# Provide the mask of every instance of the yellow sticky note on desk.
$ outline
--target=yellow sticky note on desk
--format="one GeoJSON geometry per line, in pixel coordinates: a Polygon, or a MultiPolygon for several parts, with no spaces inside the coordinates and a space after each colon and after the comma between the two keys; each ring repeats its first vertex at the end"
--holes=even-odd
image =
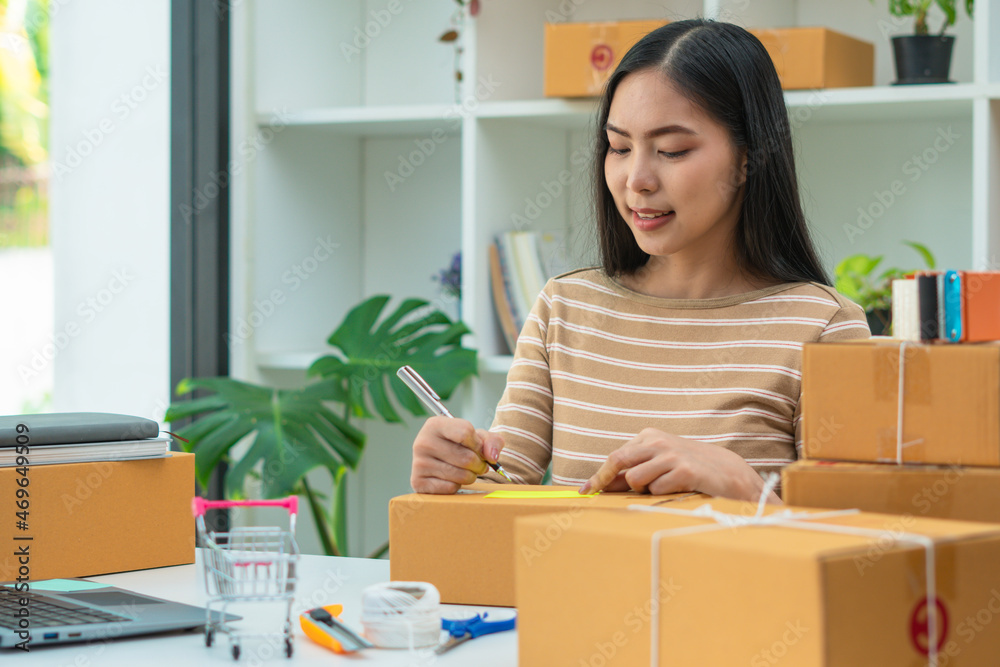
{"type": "Polygon", "coordinates": [[[561,498],[570,498],[591,497],[597,495],[597,493],[585,494],[580,494],[575,488],[561,489],[555,488],[551,490],[500,490],[492,492],[486,495],[485,498],[528,499],[561,498]]]}

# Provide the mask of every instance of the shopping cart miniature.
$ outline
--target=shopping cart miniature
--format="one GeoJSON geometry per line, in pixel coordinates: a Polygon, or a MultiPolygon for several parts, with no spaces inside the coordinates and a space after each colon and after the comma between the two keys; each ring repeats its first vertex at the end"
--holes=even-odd
{"type": "Polygon", "coordinates": [[[205,584],[209,600],[206,610],[205,640],[206,646],[212,646],[215,634],[224,633],[229,636],[231,653],[235,661],[240,657],[240,639],[249,636],[274,636],[266,633],[237,632],[227,624],[226,608],[233,602],[287,602],[283,636],[286,656],[290,658],[293,652],[291,615],[296,579],[296,564],[299,558],[299,551],[294,536],[298,497],[291,496],[282,500],[225,501],[208,501],[197,496],[192,500],[192,508],[203,547],[205,584]],[[227,532],[207,532],[204,518],[205,510],[247,506],[278,506],[286,508],[289,514],[289,530],[283,530],[277,527],[257,527],[235,528],[227,532]],[[220,613],[213,621],[212,608],[215,603],[221,603],[220,613]]]}

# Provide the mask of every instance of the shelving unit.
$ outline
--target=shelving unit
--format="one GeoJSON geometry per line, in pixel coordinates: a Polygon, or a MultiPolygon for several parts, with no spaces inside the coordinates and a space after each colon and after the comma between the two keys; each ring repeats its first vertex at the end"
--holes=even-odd
{"type": "MultiPolygon", "coordinates": [[[[492,308],[486,250],[494,235],[520,224],[565,235],[567,256],[580,265],[594,263],[596,247],[588,213],[589,157],[595,101],[546,99],[542,95],[543,23],[555,20],[581,21],[660,17],[673,20],[704,14],[750,27],[824,25],[876,44],[875,87],[787,92],[804,207],[828,270],[847,253],[885,254],[885,265],[917,265],[920,259],[899,242],[907,238],[930,245],[944,267],[1000,267],[1000,0],[979,0],[974,23],[960,9],[951,85],[895,87],[889,38],[910,28],[888,15],[885,1],[747,0],[590,0],[581,4],[547,0],[485,1],[480,15],[461,24],[463,82],[456,92],[454,49],[436,38],[453,23],[456,2],[284,0],[247,0],[233,7],[233,146],[269,127],[271,139],[247,157],[233,183],[233,323],[257,324],[231,347],[235,377],[279,384],[301,382],[303,370],[322,352],[323,342],[350,307],[374,293],[428,298],[449,312],[455,305],[441,301],[431,277],[460,249],[464,262],[462,316],[474,333],[467,342],[481,352],[480,375],[451,406],[482,428],[489,424],[511,362],[492,308]],[[860,211],[878,212],[879,197],[898,179],[906,190],[856,235],[860,211]],[[328,260],[308,262],[318,248],[333,245],[328,260]],[[914,156],[925,156],[929,168],[913,170],[914,156]],[[365,28],[375,36],[358,49],[365,28]],[[570,183],[554,194],[560,175],[570,183]]],[[[410,445],[419,423],[403,428],[370,423],[368,452],[350,487],[352,541],[370,549],[385,539],[385,500],[408,489],[410,445]]]]}

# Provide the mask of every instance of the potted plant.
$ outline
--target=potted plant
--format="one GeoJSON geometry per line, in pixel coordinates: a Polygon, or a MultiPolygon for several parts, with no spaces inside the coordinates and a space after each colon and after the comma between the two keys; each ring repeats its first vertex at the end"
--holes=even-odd
{"type": "MultiPolygon", "coordinates": [[[[903,278],[914,270],[906,271],[896,268],[887,269],[877,276],[872,275],[883,259],[881,255],[873,257],[865,254],[857,254],[845,258],[838,263],[835,270],[835,288],[842,294],[858,304],[865,310],[872,335],[885,335],[890,333],[891,326],[891,289],[893,280],[903,278]]],[[[927,269],[934,269],[936,265],[934,257],[930,250],[921,244],[910,241],[902,242],[917,251],[923,259],[927,269]]]]}
{"type": "MultiPolygon", "coordinates": [[[[946,29],[955,23],[957,17],[956,0],[888,0],[890,13],[896,17],[914,16],[914,34],[894,36],[892,40],[897,77],[896,85],[935,83],[948,83],[954,36],[944,34],[946,29]],[[945,18],[939,34],[930,34],[927,22],[927,13],[932,5],[936,5],[943,11],[945,18]]],[[[974,0],[965,0],[965,10],[969,17],[973,16],[974,0]]]]}
{"type": "MultiPolygon", "coordinates": [[[[347,555],[344,475],[357,467],[362,455],[366,437],[350,420],[377,417],[392,423],[403,422],[389,397],[394,394],[396,403],[414,416],[427,414],[420,401],[395,374],[400,367],[409,365],[422,375],[441,397],[448,398],[464,379],[477,373],[476,351],[461,346],[461,337],[469,331],[465,324],[429,308],[427,300],[407,299],[393,312],[379,321],[389,296],[373,296],[352,309],[328,339],[335,352],[313,362],[306,375],[317,379],[298,389],[279,389],[221,377],[182,380],[176,389],[179,395],[202,389],[212,395],[170,404],[164,419],[169,422],[195,416],[195,420],[178,431],[186,451],[194,451],[197,480],[205,487],[214,469],[222,462],[229,464],[225,479],[226,496],[245,497],[248,480],[258,480],[264,498],[279,498],[292,494],[304,496],[314,518],[321,542],[327,555],[347,555]],[[333,498],[329,502],[309,484],[305,475],[317,467],[328,472],[333,486],[333,498]]],[[[388,548],[387,544],[369,556],[378,557],[388,548]]]]}

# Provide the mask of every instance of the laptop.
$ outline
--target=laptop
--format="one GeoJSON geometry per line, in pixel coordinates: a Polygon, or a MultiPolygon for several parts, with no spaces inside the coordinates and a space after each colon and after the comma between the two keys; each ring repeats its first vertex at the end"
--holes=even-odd
{"type": "MultiPolygon", "coordinates": [[[[199,628],[204,629],[206,612],[203,608],[152,597],[116,587],[80,579],[31,582],[29,592],[18,591],[12,583],[0,584],[0,649],[18,648],[27,639],[30,650],[45,645],[102,640],[126,636],[199,628]],[[24,628],[26,618],[28,627],[24,628]]],[[[220,612],[212,610],[213,621],[221,620],[220,612]]],[[[226,620],[237,620],[242,617],[227,613],[226,620]]]]}

